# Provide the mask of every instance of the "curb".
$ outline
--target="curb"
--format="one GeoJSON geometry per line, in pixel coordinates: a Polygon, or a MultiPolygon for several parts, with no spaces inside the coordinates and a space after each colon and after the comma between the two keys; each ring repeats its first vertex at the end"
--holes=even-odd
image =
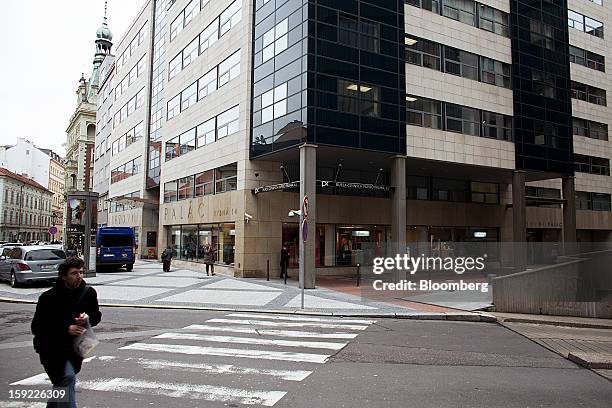
{"type": "MultiPolygon", "coordinates": [[[[414,313],[404,313],[390,312],[386,313],[340,312],[326,312],[295,309],[294,310],[274,309],[225,308],[171,305],[99,303],[100,307],[147,309],[182,310],[189,310],[231,312],[292,315],[317,316],[358,317],[367,318],[386,318],[395,319],[418,320],[455,321],[494,323],[498,321],[496,317],[487,313],[473,313],[469,312],[463,313],[458,312],[440,313],[428,313],[424,314],[414,313]]],[[[0,297],[0,302],[8,303],[29,304],[37,304],[37,301],[0,297]]]]}
{"type": "Polygon", "coordinates": [[[569,352],[567,359],[577,364],[586,368],[593,369],[612,369],[612,355],[604,355],[593,353],[579,353],[569,352]]]}
{"type": "Polygon", "coordinates": [[[584,322],[560,321],[544,320],[524,318],[519,318],[509,317],[505,318],[501,317],[496,317],[499,322],[508,323],[522,323],[537,324],[557,326],[567,327],[582,328],[605,329],[612,329],[612,325],[606,324],[590,323],[584,322]]]}

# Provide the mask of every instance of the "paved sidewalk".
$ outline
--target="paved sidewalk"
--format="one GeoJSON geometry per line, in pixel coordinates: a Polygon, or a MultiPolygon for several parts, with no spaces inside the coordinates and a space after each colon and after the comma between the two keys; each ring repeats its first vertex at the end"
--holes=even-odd
{"type": "MultiPolygon", "coordinates": [[[[288,281],[287,286],[281,280],[249,279],[238,279],[224,275],[206,276],[203,272],[174,267],[170,272],[162,272],[160,263],[139,261],[131,272],[123,271],[98,273],[96,277],[85,280],[97,290],[100,303],[104,305],[114,305],[148,307],[221,309],[297,313],[304,311],[322,314],[355,315],[378,315],[392,317],[465,320],[478,321],[494,321],[492,316],[443,308],[433,309],[426,305],[420,305],[407,302],[387,302],[376,299],[366,299],[358,293],[348,293],[321,286],[305,292],[305,309],[301,309],[301,292],[295,281],[288,281]]],[[[12,288],[7,284],[0,284],[0,300],[37,302],[38,296],[48,287],[12,288]]]]}
{"type": "Polygon", "coordinates": [[[612,319],[595,319],[575,317],[513,314],[494,313],[502,325],[526,337],[548,349],[584,367],[592,369],[601,375],[612,380],[612,319]]]}

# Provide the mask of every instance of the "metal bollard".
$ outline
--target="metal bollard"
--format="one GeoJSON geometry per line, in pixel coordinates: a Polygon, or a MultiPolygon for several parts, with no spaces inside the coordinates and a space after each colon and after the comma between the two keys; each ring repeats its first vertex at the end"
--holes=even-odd
{"type": "Polygon", "coordinates": [[[361,264],[357,263],[357,287],[361,286],[360,285],[360,265],[361,264]]]}
{"type": "Polygon", "coordinates": [[[267,281],[271,280],[270,279],[270,262],[268,258],[267,263],[267,281]]]}

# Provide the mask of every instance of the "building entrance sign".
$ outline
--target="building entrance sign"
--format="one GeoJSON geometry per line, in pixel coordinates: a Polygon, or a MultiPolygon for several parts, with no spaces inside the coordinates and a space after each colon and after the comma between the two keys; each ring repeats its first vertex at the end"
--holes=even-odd
{"type": "MultiPolygon", "coordinates": [[[[317,180],[317,185],[321,187],[334,187],[359,190],[379,191],[390,192],[390,186],[372,184],[370,183],[348,182],[328,180],[317,180]]],[[[252,190],[252,193],[256,195],[260,193],[270,192],[282,190],[299,188],[301,182],[297,181],[282,183],[271,185],[258,187],[252,190]]]]}

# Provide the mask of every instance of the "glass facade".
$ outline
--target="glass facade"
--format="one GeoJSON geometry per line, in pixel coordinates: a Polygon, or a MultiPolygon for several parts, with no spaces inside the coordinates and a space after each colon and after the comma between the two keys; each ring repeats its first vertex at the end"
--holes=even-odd
{"type": "Polygon", "coordinates": [[[517,169],[547,171],[565,174],[573,174],[573,159],[572,115],[568,39],[567,10],[566,2],[563,7],[556,3],[538,0],[510,0],[512,55],[512,75],[514,106],[514,134],[517,169]]]}
{"type": "Polygon", "coordinates": [[[258,0],[255,6],[254,63],[252,156],[257,156],[297,145],[305,140],[320,145],[340,146],[395,153],[405,154],[405,125],[403,25],[403,1],[371,1],[361,0],[307,2],[300,0],[289,0],[279,7],[278,2],[258,0]]]}

